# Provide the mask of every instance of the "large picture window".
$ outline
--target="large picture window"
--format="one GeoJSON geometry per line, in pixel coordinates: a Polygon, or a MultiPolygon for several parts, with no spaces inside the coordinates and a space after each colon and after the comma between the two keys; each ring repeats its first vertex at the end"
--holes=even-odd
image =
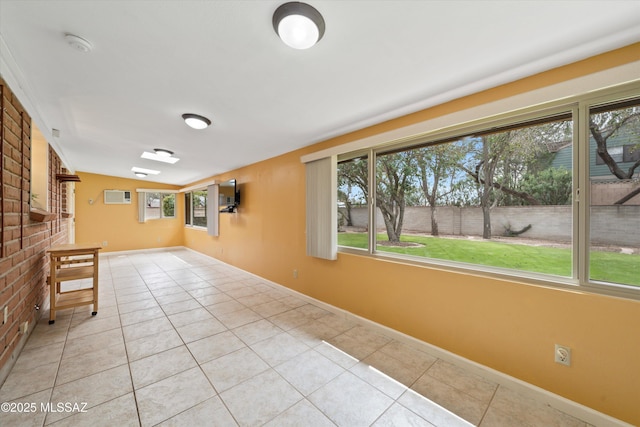
{"type": "Polygon", "coordinates": [[[625,95],[611,95],[611,101],[584,101],[543,109],[511,118],[504,116],[495,121],[448,129],[412,140],[405,138],[395,145],[389,143],[369,149],[366,153],[345,153],[338,158],[338,245],[344,250],[359,250],[367,253],[464,268],[514,275],[569,285],[578,284],[597,289],[626,293],[640,291],[640,175],[640,99],[625,95]],[[587,196],[580,200],[580,187],[586,185],[587,196]]]}
{"type": "MultiPolygon", "coordinates": [[[[377,152],[375,158],[376,251],[542,273],[569,277],[572,272],[572,122],[570,113],[548,118],[541,118],[500,129],[470,134],[442,141],[377,152]]],[[[339,181],[353,182],[359,192],[350,191],[353,200],[345,199],[343,204],[350,207],[351,226],[356,230],[368,229],[368,223],[358,223],[358,219],[367,218],[366,205],[356,203],[360,194],[367,194],[365,186],[367,174],[367,167],[355,166],[364,159],[343,163],[339,170],[339,181]]],[[[360,231],[357,240],[353,233],[339,233],[339,244],[347,246],[366,247],[368,232],[360,231]]],[[[344,186],[338,191],[344,193],[344,186]]]]}

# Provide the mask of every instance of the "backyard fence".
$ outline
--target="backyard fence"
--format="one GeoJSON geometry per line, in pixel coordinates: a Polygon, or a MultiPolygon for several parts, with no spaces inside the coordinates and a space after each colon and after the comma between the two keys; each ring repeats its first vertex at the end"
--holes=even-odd
{"type": "MultiPolygon", "coordinates": [[[[515,206],[491,208],[491,226],[493,236],[503,236],[507,227],[515,232],[531,224],[531,228],[519,237],[567,243],[572,241],[572,206],[515,206]]],[[[591,211],[591,243],[598,245],[606,245],[640,247],[640,205],[630,206],[592,206],[591,211]]],[[[481,207],[462,207],[444,206],[437,208],[438,229],[441,235],[459,235],[482,236],[483,228],[483,216],[481,207]]],[[[430,207],[406,207],[403,224],[403,233],[431,234],[431,216],[430,207]]],[[[351,210],[352,225],[357,228],[367,228],[367,207],[356,207],[351,210]]],[[[380,233],[385,231],[383,218],[378,210],[376,217],[377,228],[380,233]]],[[[344,212],[344,208],[339,209],[344,212]]]]}

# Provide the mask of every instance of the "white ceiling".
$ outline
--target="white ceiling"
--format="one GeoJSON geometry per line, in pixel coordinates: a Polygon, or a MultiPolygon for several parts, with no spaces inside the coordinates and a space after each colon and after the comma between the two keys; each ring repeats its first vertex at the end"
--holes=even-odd
{"type": "Polygon", "coordinates": [[[184,185],[351,131],[545,70],[640,41],[640,1],[423,1],[307,0],[325,17],[326,33],[317,46],[302,51],[289,48],[279,40],[272,27],[272,12],[284,1],[258,0],[127,0],[0,0],[0,73],[18,95],[40,129],[71,170],[133,178],[132,166],[161,170],[151,181],[184,185]],[[181,160],[173,166],[139,158],[142,152],[162,147],[173,151],[181,160]],[[179,116],[184,113],[198,113],[212,119],[213,125],[200,132],[187,127],[179,116]],[[76,34],[91,42],[94,50],[84,54],[74,50],[64,41],[64,33],[76,34]],[[60,130],[60,137],[52,137],[53,128],[60,130]]]}

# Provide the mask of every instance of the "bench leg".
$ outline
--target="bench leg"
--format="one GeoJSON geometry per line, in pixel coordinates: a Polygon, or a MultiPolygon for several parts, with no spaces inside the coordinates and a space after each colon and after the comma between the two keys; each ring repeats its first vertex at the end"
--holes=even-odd
{"type": "Polygon", "coordinates": [[[56,292],[57,294],[59,284],[57,283],[53,283],[52,284],[51,279],[50,275],[47,279],[49,285],[50,297],[50,316],[49,325],[54,324],[55,320],[55,312],[56,292]]]}
{"type": "Polygon", "coordinates": [[[93,289],[93,309],[92,316],[93,316],[97,315],[98,309],[98,288],[97,279],[94,278],[93,289]]]}

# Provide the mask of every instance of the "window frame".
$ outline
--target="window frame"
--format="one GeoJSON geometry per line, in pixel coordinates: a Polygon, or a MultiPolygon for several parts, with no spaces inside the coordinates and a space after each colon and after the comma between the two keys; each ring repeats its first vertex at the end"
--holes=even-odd
{"type": "MultiPolygon", "coordinates": [[[[368,175],[367,180],[367,185],[370,189],[375,182],[375,170],[372,175],[371,166],[371,149],[367,150],[361,150],[349,153],[336,157],[337,168],[339,168],[340,163],[345,163],[353,160],[365,158],[367,159],[367,171],[368,175]]],[[[366,203],[368,211],[367,212],[367,227],[370,228],[375,218],[372,221],[372,213],[375,217],[375,208],[371,208],[372,198],[369,193],[366,203]]],[[[365,253],[369,253],[372,243],[375,243],[375,233],[373,236],[369,233],[368,245],[367,248],[361,248],[349,247],[350,250],[355,251],[360,254],[365,253]]],[[[338,251],[340,251],[341,246],[337,244],[338,251]]],[[[341,248],[347,248],[346,246],[341,248]]]]}
{"type": "Polygon", "coordinates": [[[154,189],[138,188],[136,191],[138,199],[138,222],[143,223],[150,220],[174,220],[178,218],[177,213],[177,199],[176,195],[178,192],[177,190],[163,189],[154,189]],[[156,218],[147,218],[146,213],[146,206],[147,198],[149,193],[156,193],[160,195],[160,217],[156,218]],[[173,216],[165,216],[163,210],[162,203],[163,205],[164,196],[173,195],[174,199],[174,203],[173,216]]]}
{"type": "MultiPolygon", "coordinates": [[[[196,192],[208,191],[208,187],[202,187],[194,188],[189,191],[185,191],[183,192],[185,200],[185,222],[184,226],[188,228],[207,231],[207,225],[200,225],[194,224],[193,205],[193,193],[196,192]]],[[[207,213],[206,196],[205,198],[205,214],[207,213]]]]}
{"type": "MultiPolygon", "coordinates": [[[[582,123],[580,141],[587,141],[586,146],[580,157],[579,170],[584,171],[581,175],[581,188],[586,189],[579,194],[582,202],[581,214],[585,220],[579,225],[580,241],[585,243],[580,245],[581,252],[579,270],[580,288],[598,293],[625,297],[640,300],[640,286],[634,286],[594,280],[590,278],[591,232],[591,206],[590,175],[591,164],[589,142],[590,135],[588,129],[590,114],[600,111],[607,111],[614,106],[635,100],[640,101],[640,84],[633,84],[625,91],[606,90],[600,91],[589,97],[584,97],[580,101],[580,119],[582,123]]],[[[636,173],[640,179],[640,169],[636,173]]]]}
{"type": "Polygon", "coordinates": [[[589,174],[589,135],[588,126],[590,109],[607,104],[615,104],[640,97],[640,84],[635,82],[578,96],[569,97],[561,101],[553,101],[501,114],[453,125],[410,137],[379,143],[368,148],[340,153],[337,158],[339,162],[366,155],[368,160],[369,178],[369,188],[375,188],[375,177],[376,155],[424,145],[432,145],[470,134],[487,131],[556,114],[571,113],[573,124],[572,195],[572,277],[565,277],[445,260],[376,251],[376,211],[375,198],[370,195],[368,203],[369,231],[369,247],[365,249],[347,247],[338,245],[338,253],[346,253],[373,257],[378,259],[429,267],[443,268],[447,270],[466,273],[481,273],[490,277],[513,280],[557,288],[585,291],[640,300],[640,287],[636,286],[590,280],[589,272],[589,256],[590,248],[589,229],[590,225],[589,174]]]}
{"type": "Polygon", "coordinates": [[[149,193],[150,194],[159,194],[160,198],[159,200],[160,204],[158,207],[159,209],[160,216],[156,218],[147,218],[145,213],[145,220],[171,219],[176,219],[176,200],[175,193],[171,192],[165,192],[149,191],[144,193],[144,203],[147,203],[149,193]],[[173,215],[171,216],[165,216],[164,211],[163,205],[165,197],[169,196],[173,196],[174,200],[173,215]]]}

